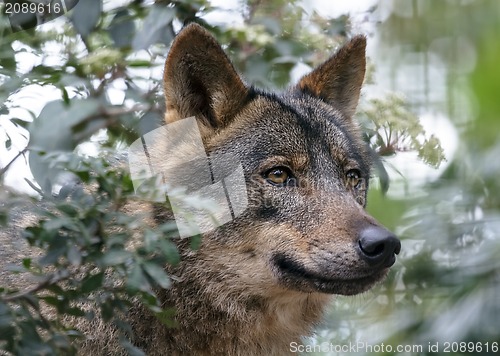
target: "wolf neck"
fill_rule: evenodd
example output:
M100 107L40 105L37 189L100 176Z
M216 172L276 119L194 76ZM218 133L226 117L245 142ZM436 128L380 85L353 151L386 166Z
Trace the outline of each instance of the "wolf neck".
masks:
M157 334L159 329L164 329L162 340L157 340L153 343L145 342L156 346L157 350L146 350L148 355L160 354L179 355L183 354L204 355L281 355L290 353L290 342L301 342L300 337L311 333L314 326L321 318L325 307L331 299L327 294L309 294L294 292L285 292L266 298L247 295L220 296L211 288L209 279L204 286L187 285L183 282L160 295L165 306L175 306L178 327L168 329L155 320L151 320L155 325L149 325ZM144 335L146 341L151 336L152 329L150 335ZM158 348L162 343L164 347ZM143 335L138 335L141 340Z

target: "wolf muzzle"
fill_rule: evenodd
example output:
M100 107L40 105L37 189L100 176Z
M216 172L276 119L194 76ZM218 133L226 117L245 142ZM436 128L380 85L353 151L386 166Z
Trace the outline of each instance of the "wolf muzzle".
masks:
M371 225L371 226L365 228L360 232L357 249L360 256L363 260L371 266L376 267L388 268L394 264L396 260L395 255L399 254L401 248L401 244L398 238L388 230L380 226Z

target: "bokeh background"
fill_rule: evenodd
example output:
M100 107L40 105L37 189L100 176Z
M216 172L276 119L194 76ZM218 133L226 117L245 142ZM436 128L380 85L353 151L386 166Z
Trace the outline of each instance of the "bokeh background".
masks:
M239 1L205 0L81 0L68 14L54 19L42 16L12 30L4 6L0 21L0 181L4 205L19 193L35 195L55 193L72 178L47 163L47 153L70 152L83 156L98 156L103 150L123 150L141 134L160 126L163 107L161 92L162 66L174 34L186 23L195 21L212 30L248 82L271 90L282 89L322 61L351 35L362 33L368 37L369 68L358 113L368 143L381 155L368 202L368 211L402 238L403 250L385 283L360 296L337 298L326 319L307 344L324 347L317 354L337 354L325 345L367 344L392 346L375 350L380 354L444 354L446 345L450 354L499 354L500 321L500 3L495 0L365 0L353 1L243 0ZM409 346L397 352L397 345ZM358 354L370 353L361 347Z

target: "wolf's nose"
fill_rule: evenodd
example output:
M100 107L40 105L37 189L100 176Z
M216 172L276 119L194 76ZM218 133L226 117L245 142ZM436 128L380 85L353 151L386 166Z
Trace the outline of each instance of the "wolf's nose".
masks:
M401 247L401 243L397 237L385 228L377 226L369 226L361 231L359 238L359 248L361 256L367 263L373 266L389 267L393 265L396 259L395 255L399 254Z

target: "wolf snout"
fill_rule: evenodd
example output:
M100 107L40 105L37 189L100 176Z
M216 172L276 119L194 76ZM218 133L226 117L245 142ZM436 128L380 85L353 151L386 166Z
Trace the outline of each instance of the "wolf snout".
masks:
M396 259L395 255L399 254L401 248L401 244L398 238L388 230L382 227L373 225L363 229L360 233L358 242L359 248L359 252L363 260L367 262L370 266L379 267L389 267L393 265Z

